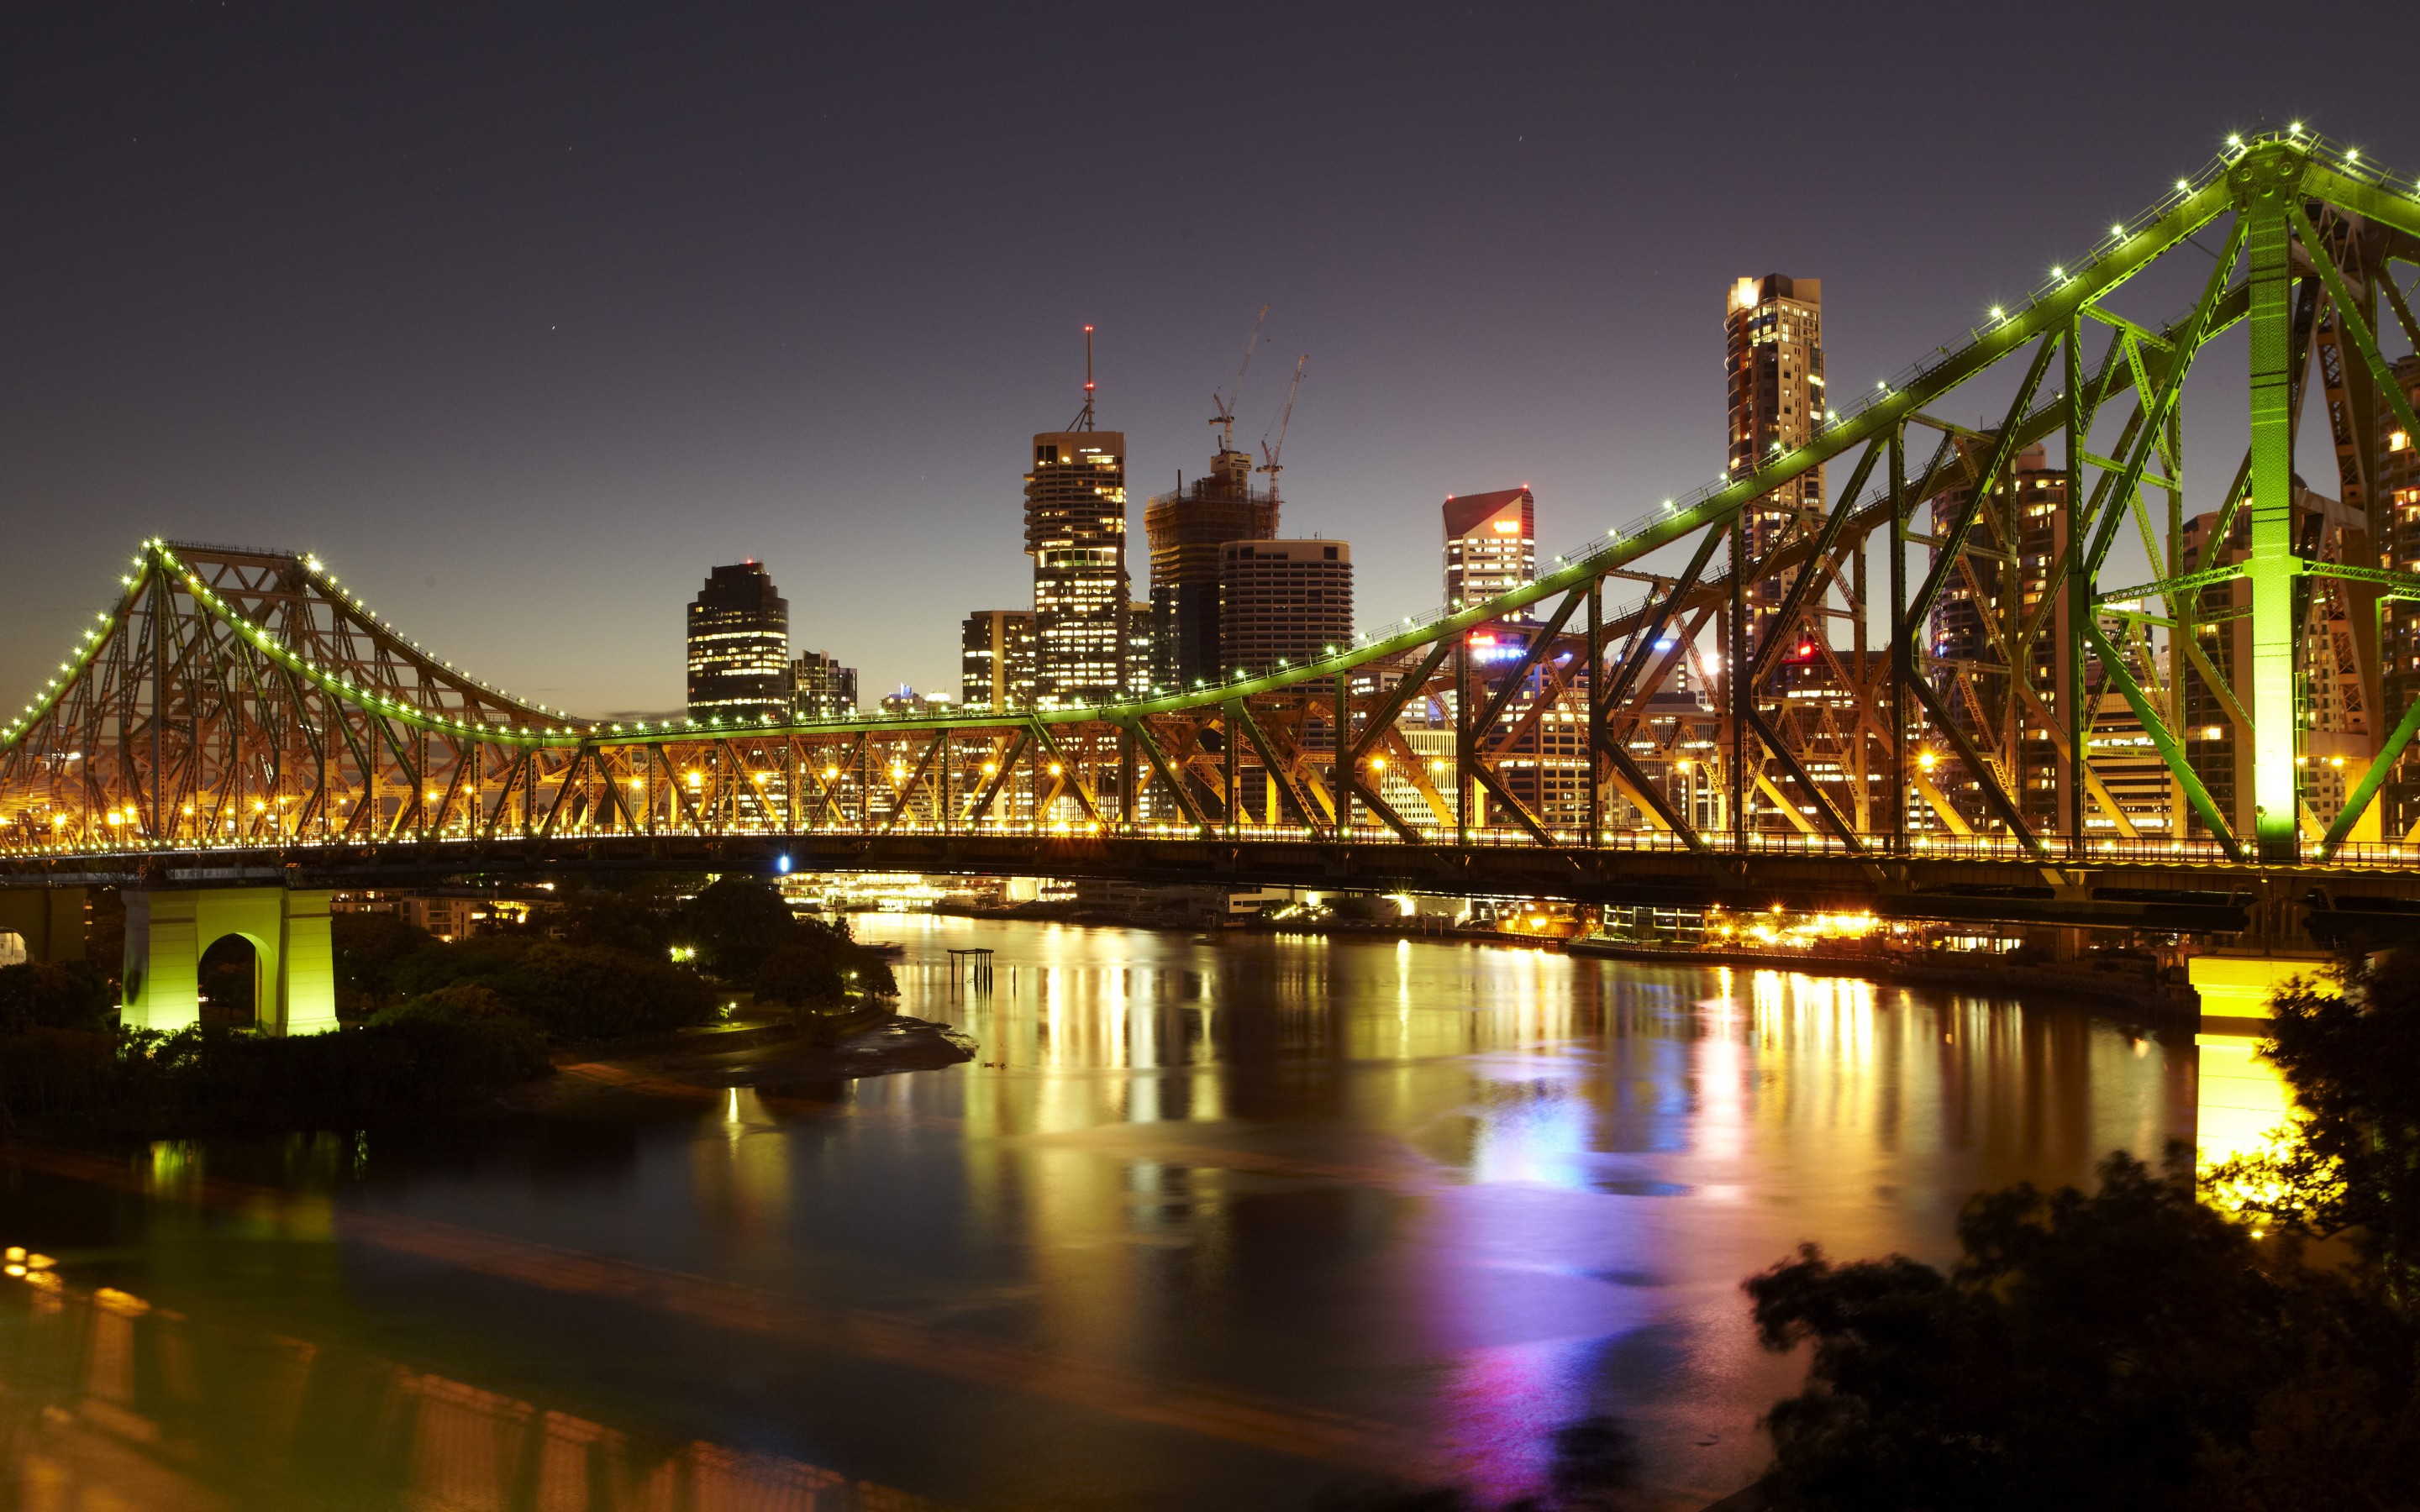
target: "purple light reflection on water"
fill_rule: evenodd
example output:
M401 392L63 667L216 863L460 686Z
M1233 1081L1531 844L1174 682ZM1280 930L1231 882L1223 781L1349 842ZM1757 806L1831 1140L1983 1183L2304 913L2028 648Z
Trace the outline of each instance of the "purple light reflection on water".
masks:
M285 1189L320 1222L274 1243L193 1208L171 1182L141 1205L95 1205L61 1186L20 1212L25 1239L109 1258L102 1277L200 1319L367 1355L658 1443L734 1443L967 1508L1300 1509L1325 1486L1384 1470L1460 1477L1496 1502L1536 1489L1557 1426L1605 1412L1631 1427L1657 1505L1702 1505L1752 1479L1765 1455L1754 1424L1800 1367L1757 1348L1738 1284L1809 1238L1837 1254L1945 1257L1958 1204L2008 1180L2078 1181L2109 1148L2149 1149L2193 1119L2190 1036L2156 1046L2081 1007L1898 991L1831 979L1590 962L1533 949L1260 937L1211 942L1141 932L889 917L861 926L866 938L906 938L903 1008L959 1026L983 1046L977 1064L814 1089L757 1087L419 1149L383 1137L312 1149L190 1146L191 1170ZM646 1269L686 1293L744 1299L737 1322L807 1314L875 1319L902 1348L870 1357L839 1335L775 1336L331 1241L326 1214L441 1225L492 1245ZM313 1504L379 1504L383 1462L330 1450L363 1432L331 1397L315 1427ZM997 988L978 993L948 972L943 945L998 946ZM275 1383L237 1363L204 1381L209 1400L251 1399ZM1339 1451L1318 1425L1336 1421L1387 1452ZM1073 1398L1032 1381L1093 1382ZM1228 1402L1260 1426L1239 1439Z

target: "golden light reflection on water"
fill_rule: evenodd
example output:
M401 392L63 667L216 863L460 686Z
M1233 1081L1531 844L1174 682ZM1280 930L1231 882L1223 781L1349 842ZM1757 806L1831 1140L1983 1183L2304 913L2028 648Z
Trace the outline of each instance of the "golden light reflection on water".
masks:
M1019 934L985 935L1004 963L993 995L935 990L908 1010L953 1020L982 1041L988 1068L949 1090L963 1100L970 1148L1032 1196L998 1212L1028 1236L1051 1328L1135 1364L1173 1298L1201 1284L1252 1284L1216 1269L1254 1241L1254 1181L1292 1162L1300 1180L1379 1188L1424 1204L1366 1300L1394 1336L1329 1341L1372 1360L1423 1361L1439 1372L1424 1407L1452 1462L1507 1497L1533 1488L1545 1428L1606 1405L1609 1381L1632 1387L1668 1487L1722 1495L1755 1464L1755 1416L1786 1387L1789 1365L1761 1356L1747 1330L1737 1282L1809 1238L1840 1254L1947 1255L1955 1211L1971 1192L2018 1180L2087 1182L2094 1161L2119 1147L2155 1158L2164 1140L2193 1127L2190 1057L2076 1010L2035 1010L1976 995L1922 995L1856 980L1773 971L1662 970L1539 951L1321 940L1179 945L1164 937L1068 929L1048 933L1021 960ZM1657 1383L1605 1360L1613 1340L1685 1337L1686 1368ZM890 1107L933 1091L903 1086L861 1092ZM1162 1198L1171 1186L1190 1196L1180 1218ZM975 934L985 927L941 922L933 935ZM1176 1119L1193 1134L1148 1134Z
M916 1512L934 1504L812 1465L706 1442L646 1443L586 1419L460 1381L369 1359L326 1355L304 1340L251 1337L204 1326L120 1293L64 1287L0 1299L0 1504L39 1512L211 1512L230 1508L397 1505L432 1512ZM240 1373L248 1389L239 1396L212 1389Z
M1972 1191L2014 1180L2081 1181L2100 1155L2192 1128L2191 1054L2074 1010L1905 992L1847 978L1652 967L1439 943L1178 936L1069 927L884 918L873 935L907 935L904 1011L954 1023L980 1044L975 1064L802 1091L684 1087L642 1072L584 1065L577 1074L644 1096L651 1119L602 1181L562 1184L536 1161L392 1168L385 1184L328 1199L366 1159L356 1147L295 1145L271 1197L211 1184L199 1149L156 1149L138 1179L160 1200L206 1203L240 1234L301 1249L350 1246L579 1303L582 1327L489 1309L470 1323L518 1350L508 1380L425 1359L377 1395L398 1474L479 1486L582 1485L641 1506L675 1463L681 1496L711 1478L684 1440L640 1451L644 1418L576 1408L578 1382L614 1362L619 1320L660 1342L665 1384L711 1382L721 1411L794 1434L838 1465L913 1465L918 1492L972 1502L1016 1476L1022 1506L1095 1496L1139 1505L1300 1505L1322 1480L1373 1465L1465 1474L1502 1498L1535 1489L1545 1436L1558 1422L1609 1409L1633 1421L1661 1491L1703 1502L1738 1488L1761 1457L1753 1424L1796 1368L1756 1349L1736 1287L1805 1239L1842 1255L1946 1255L1956 1209ZM452 1317L444 1290L384 1293L347 1273L320 1280L369 1316ZM184 1379L242 1380L248 1400L331 1370L260 1358L238 1370L188 1351ZM728 1385L728 1363L743 1344L779 1358L783 1387ZM997 947L992 991L952 978L943 945ZM875 1426L834 1424L803 1401L864 1397ZM957 1429L946 1462L923 1453L936 1422ZM307 1392L290 1443L317 1443Z

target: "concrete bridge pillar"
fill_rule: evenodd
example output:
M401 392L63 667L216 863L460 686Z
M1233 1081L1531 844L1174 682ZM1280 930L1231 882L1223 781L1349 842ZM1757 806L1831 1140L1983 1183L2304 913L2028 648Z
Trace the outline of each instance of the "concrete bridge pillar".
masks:
M2291 1093L2279 1072L2256 1057L2270 1017L2269 995L2277 986L2297 976L2315 976L2330 963L2320 958L2207 954L2190 959L2187 978L2200 998L2200 1031L2196 1036L2198 1068L2196 1138L2198 1161L2205 1166L2266 1148L2270 1134L2291 1119Z
M122 1023L131 1027L173 1031L198 1022L198 963L212 945L232 934L250 942L256 957L256 1025L262 1032L275 1034L313 1033L336 1028L328 891L270 887L127 890Z
M54 964L84 960L86 892L83 887L0 888L0 936L13 936L13 940L0 937L0 964L17 959Z

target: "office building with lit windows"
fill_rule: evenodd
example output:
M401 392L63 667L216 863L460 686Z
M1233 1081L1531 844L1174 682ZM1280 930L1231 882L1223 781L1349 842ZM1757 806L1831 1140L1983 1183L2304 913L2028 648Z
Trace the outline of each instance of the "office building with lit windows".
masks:
M1223 547L1220 614L1222 674L1264 674L1285 665L1299 666L1349 644L1353 634L1352 565L1349 543L1333 539L1239 541Z
M1076 428L1033 436L1031 469L1025 479L1025 549L1033 561L1034 661L1033 703L1043 709L1114 702L1125 688L1130 590L1125 560L1126 510L1124 435L1092 428L1090 394Z
M2039 441L2020 451L1974 511L1962 569L1946 579L1932 614L1926 671L1956 692L1945 701L1950 717L1978 748L1994 751L2026 825L2041 833L2066 833L2072 800L2062 742L2042 711L2059 710L2070 656L2070 606L2053 573L2069 549L2070 497L2066 470L2051 463ZM1856 702L1833 675L1802 625L1797 646L1780 655L1764 691L1805 701L1831 699L1847 717ZM1974 829L1993 832L2003 824L1969 773L1942 790ZM1941 539L1967 511L1973 486L1961 484L1942 491L1931 504L1931 535ZM2010 665L2008 647L2026 647L2023 665Z
M1448 497L1443 504L1446 606L1454 610L1483 602L1533 581L1536 576L1535 501L1531 490L1526 486L1512 489ZM1517 624L1530 618L1525 611L1505 618Z
M841 665L830 654L808 651L792 662L792 717L801 720L843 718L859 710L858 670Z
M687 708L691 720L755 721L785 718L791 707L787 606L761 563L751 561L713 568L687 612Z
M1754 472L1766 459L1809 441L1826 411L1820 280L1772 274L1735 279L1727 297L1728 473L1735 478ZM1816 529L1824 506L1824 470L1820 465L1747 505L1744 527L1745 545L1751 561L1761 560L1797 528ZM1786 590L1786 579L1769 576L1747 584L1747 650L1760 644Z
M2372 540L2379 554L2378 565L2403 572L2420 571L2420 439L2406 432L2382 390L2375 395L2372 427L2377 460L2370 509ZM2420 603L2383 597L2379 604L2382 709L2371 728L2374 738L2381 735L2420 695ZM2403 840L2420 825L2420 751L2407 747L2379 797L2382 839ZM2420 353L2394 362L2390 374L2415 409L2420 410Z
M2294 661L2299 798L2321 825L2332 823L2376 751L2382 732L2372 713L2356 638L2356 618L2367 609L2335 579L2314 574L2309 591L2297 593ZM2252 834L2258 819L2249 733L2234 717L2255 660L2249 578L2240 578L2199 587L2193 619L2200 657L2187 659L2181 671L2182 740L2200 783L2235 835ZM2344 563L2374 548L2362 539L2372 520L2367 513L2304 486L2297 479L2289 500L2290 540L2306 544L2312 561ZM2250 560L2252 510L2202 513L2182 524L2180 554L2184 560L2231 567ZM2191 835L2208 832L2199 816L2186 810L2179 826ZM2203 674L2203 661L2218 675L2214 684Z
M1034 613L1027 610L984 610L969 615L963 623L960 703L966 710L1000 712L1027 707L1032 702L1034 670Z

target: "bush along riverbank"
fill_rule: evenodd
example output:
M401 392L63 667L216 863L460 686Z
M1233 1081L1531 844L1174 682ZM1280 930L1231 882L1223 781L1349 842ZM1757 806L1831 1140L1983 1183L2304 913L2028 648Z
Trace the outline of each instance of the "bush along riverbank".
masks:
M790 1015L789 1031L815 1043L880 1017L896 990L888 964L838 926L795 920L774 889L757 878L723 877L690 898L651 884L577 891L524 926L445 943L388 915L339 915L334 931L340 1028L325 1034L280 1039L209 1023L164 1034L118 1026L114 986L90 967L22 964L0 968L0 1133L88 1133L147 1137L221 1132L341 1128L473 1111L509 1088L550 1075L551 1055L564 1046L593 1049L715 1024L734 996L749 994Z

